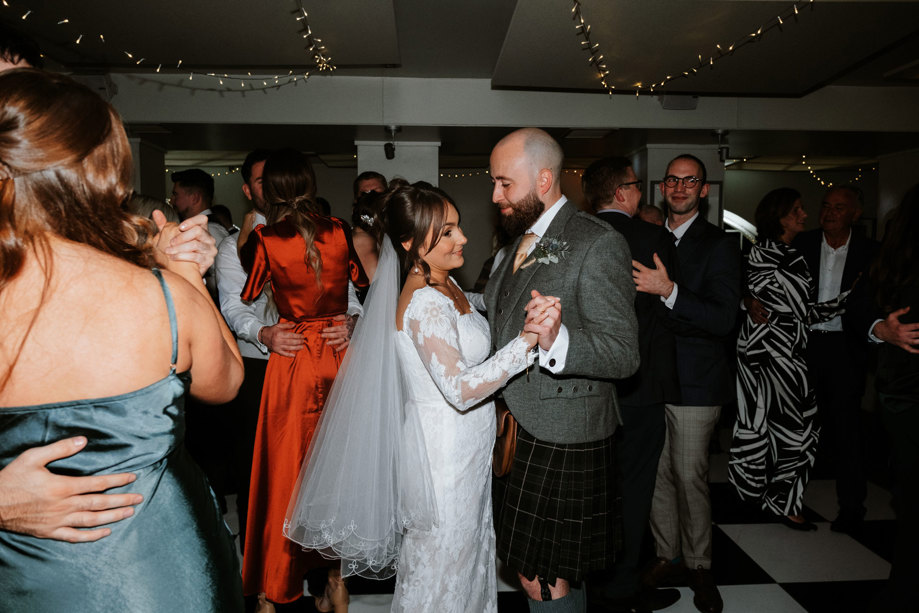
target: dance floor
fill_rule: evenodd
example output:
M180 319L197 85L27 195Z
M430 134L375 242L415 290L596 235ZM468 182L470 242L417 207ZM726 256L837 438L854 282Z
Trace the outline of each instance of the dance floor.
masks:
M841 613L863 611L871 598L882 586L889 573L895 526L889 491L869 482L866 522L858 537L832 532L829 523L836 515L835 483L831 480L818 478L811 481L805 497L805 516L819 526L816 532L796 532L742 506L727 479L727 453L714 453L710 478L714 525L713 538L713 573L725 603L724 613ZM351 592L350 613L382 613L390 611L393 582L349 581ZM499 613L526 613L528 609L522 592L513 582L513 574L499 567ZM681 600L663 611L670 613L695 613L691 589L680 586ZM235 529L236 517L231 500L227 522Z

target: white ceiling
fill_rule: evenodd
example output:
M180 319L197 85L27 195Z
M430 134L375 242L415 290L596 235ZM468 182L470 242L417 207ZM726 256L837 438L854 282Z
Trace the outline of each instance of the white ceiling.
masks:
M819 1L763 0L584 0L579 7L590 28L590 40L602 54L617 95L633 95L639 81L643 92L652 84L673 76L657 93L708 96L800 97L827 84L915 87L919 80L919 2L863 0ZM572 19L572 0L343 0L303 1L314 36L320 37L340 75L490 79L492 87L546 91L593 91L606 96ZM216 0L140 2L97 0L77 4L69 0L6 0L9 6L0 5L0 20L35 36L51 63L75 72L187 71L268 74L316 70L304 46L297 0ZM751 132L731 134L731 143L761 143L759 155L777 157L771 163L795 167L796 160L783 156L782 143L810 141L812 151L824 150L841 165L868 159L909 142L913 135L795 133L783 136ZM181 163L203 163L207 158L225 161L251 148L254 126L169 125L133 126L133 132L158 142L171 152L185 151ZM443 157L468 164L483 156L504 129L442 128ZM608 154L618 148L675 136L670 130L622 130L593 141L566 140L566 151L571 158ZM303 126L300 131L317 153L346 163L353 150L353 133L341 127ZM272 129L258 126L261 140ZM779 28L776 17L785 15Z

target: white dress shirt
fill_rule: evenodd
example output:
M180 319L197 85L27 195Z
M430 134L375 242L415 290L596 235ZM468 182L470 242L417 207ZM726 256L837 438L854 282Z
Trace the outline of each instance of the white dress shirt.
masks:
M267 359L269 351L267 347L258 340L258 332L263 327L269 327L279 322L278 313L269 292L265 291L250 304L246 304L239 298L248 276L240 263L237 244L239 233L225 237L219 244L214 266L216 274L220 303L220 309L229 327L237 337L237 343L241 354L245 357ZM255 224L264 224L266 220L262 215L257 213Z
M841 293L842 278L849 246L851 242L851 229L846 240L845 244L835 249L828 244L824 234L821 239L820 274L817 296L817 302L823 302L833 299ZM813 324L810 330L837 331L843 331L841 316L837 316L829 321Z
M679 226L675 229L671 229L669 225L669 220L665 225L666 229L671 233L674 238L674 244L679 246L679 243L692 224L699 216L698 210L691 218ZM678 285L674 282L673 288L671 294L667 297L661 296L661 299L664 303L666 307L672 310L676 301L678 293Z

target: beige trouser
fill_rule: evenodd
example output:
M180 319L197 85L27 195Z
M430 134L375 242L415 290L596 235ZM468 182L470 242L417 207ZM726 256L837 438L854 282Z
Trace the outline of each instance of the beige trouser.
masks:
M710 568L712 535L711 520L711 507L708 484L709 462L709 442L720 415L721 406L685 406L665 404L666 430L664 447L659 461L650 519L658 556L670 561L682 555L687 568L694 569L698 567Z

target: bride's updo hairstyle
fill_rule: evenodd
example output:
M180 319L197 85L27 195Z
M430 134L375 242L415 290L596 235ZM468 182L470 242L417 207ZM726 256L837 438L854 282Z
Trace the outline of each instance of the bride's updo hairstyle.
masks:
M263 194L268 209L266 218L269 224L276 223L287 215L305 241L307 249L305 261L315 272L317 285L321 286L321 276L322 262L319 252L314 243L317 227L309 215L319 213L316 203L316 179L307 155L293 148L284 148L273 152L266 159L262 176Z
M384 214L386 230L395 250L400 256L403 268L402 273L403 279L411 268L418 268L423 272L426 284L430 284L430 268L421 256L435 247L442 237L446 221L448 205L456 206L453 200L443 191L424 181L420 181L412 184L400 179L393 179L384 200ZM407 252L403 247L404 241L411 241L411 247ZM431 231L431 243L426 245L429 231Z
M0 74L0 292L20 273L29 251L42 258L46 276L50 276L50 262L46 233L52 233L140 265L152 266L151 250L144 246L155 227L151 221L129 214L123 207L131 193L133 166L129 146L122 123L115 110L90 89L65 76L31 69L13 69Z

